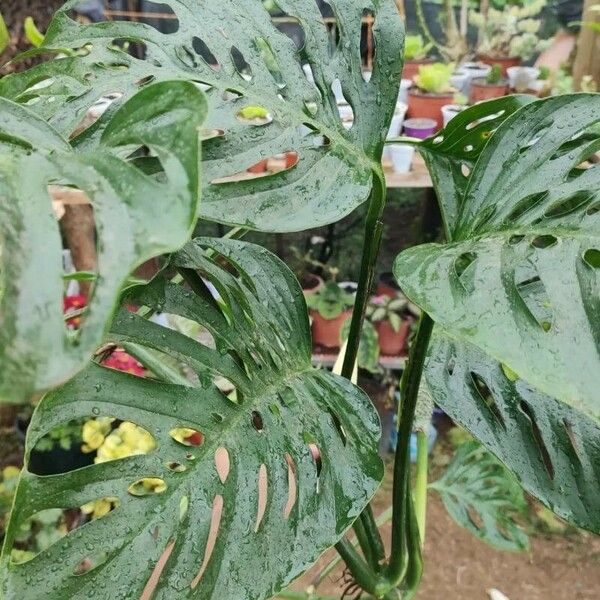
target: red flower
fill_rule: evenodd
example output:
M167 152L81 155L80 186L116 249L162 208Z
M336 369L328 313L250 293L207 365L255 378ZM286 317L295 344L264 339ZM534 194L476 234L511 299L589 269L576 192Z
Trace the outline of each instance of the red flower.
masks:
M121 349L117 349L112 352L110 356L103 361L102 364L107 367L132 374L141 377L145 376L146 373L144 368L138 361Z
M87 296L79 294L81 295L77 295L65 296L63 299L63 311L66 316L72 313L76 313L87 306ZM81 324L81 314L72 318L66 320L67 327L70 329L78 329Z

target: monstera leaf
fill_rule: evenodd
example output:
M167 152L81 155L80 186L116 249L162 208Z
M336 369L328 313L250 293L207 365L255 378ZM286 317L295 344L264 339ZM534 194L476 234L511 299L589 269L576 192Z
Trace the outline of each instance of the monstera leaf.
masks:
M397 99L402 60L403 30L394 0L330 0L340 38L332 49L332 36L315 0L280 0L277 4L286 13L302 40L302 49L274 26L262 2L255 0L225 0L221 2L200 2L196 0L166 0L158 4L163 12L174 11L176 32L162 33L140 22L117 22L82 25L69 18L69 11L81 1L72 0L59 11L49 29L40 52L82 49L79 56L67 56L44 64L16 77L6 77L0 84L0 94L19 102L27 102L64 134L71 134L93 103L107 94L119 94L122 102L149 81L184 79L203 83L210 107L208 125L213 137L204 143L204 187L201 215L207 219L270 231L299 230L337 221L368 198L375 172L380 173L380 154ZM297 153L297 165L271 176L235 181L227 180L266 158L285 152ZM363 78L360 47L362 20L364 14L374 15L375 58L370 82ZM340 88L354 112L354 126L346 131L339 114L334 91ZM144 58L135 58L117 45L125 40L143 49ZM93 144L94 134L86 134L84 145Z
M476 441L469 441L459 447L454 458L440 479L430 484L429 487L439 493L446 508L451 516L460 526L465 528L478 538L500 550L521 551L528 549L529 543L527 535L518 525L514 518L526 515L528 506L521 488L512 474Z
M93 596L104 599L137 597L159 599L200 598L257 600L270 597L315 561L320 554L338 540L371 498L384 472L377 451L380 421L366 394L345 379L311 367L311 345L307 312L301 289L287 267L265 249L243 242L197 239L171 259L196 292L159 279L143 289L136 300L152 307L203 324L213 336L216 350L130 313L123 313L113 326L111 340L140 344L177 358L200 377L192 387L151 381L93 365L62 388L48 394L36 410L27 440L27 456L39 439L58 424L75 418L105 415L138 424L155 438L154 451L50 477L39 477L26 469L20 481L3 552L3 597L60 600ZM10 549L20 524L30 516L46 508L69 508L106 496L119 505L105 516L82 526L24 565L10 563ZM193 431L193 443L183 446L169 435L183 427ZM227 397L212 383L217 377L226 379L236 392ZM218 300L208 290L207 281L218 290ZM145 479L155 493L143 494Z
M600 119L600 95L579 94L536 101L522 108L506 120L492 136L471 173L452 229L452 242L446 245L432 244L411 249L399 256L394 269L405 293L433 317L436 327L426 377L437 402L507 464L518 476L525 487L563 517L583 527L600 532L597 471L600 368L600 166L586 161L600 148L600 138L594 126Z
M419 143L417 147L424 159L430 172L435 190L442 208L442 214L447 231L451 231L458 214L460 202L468 184L469 175L492 134L498 126L517 110L535 99L531 96L515 95L476 104L459 113L451 120L443 131Z
M123 105L103 131L99 144L93 152L75 153L69 144L50 126L26 108L0 98L0 244L2 248L0 271L0 401L23 402L34 392L47 389L61 383L84 366L101 340L112 314L121 285L132 270L150 257L177 249L186 242L194 225L199 197L199 128L207 111L203 94L192 84L185 82L163 82L146 88ZM93 205L98 238L98 271L82 328L74 334L66 329L63 314L63 292L62 243L47 187L56 183L74 186L86 192ZM149 148L165 168L166 181L159 182L143 173L123 158L139 147Z

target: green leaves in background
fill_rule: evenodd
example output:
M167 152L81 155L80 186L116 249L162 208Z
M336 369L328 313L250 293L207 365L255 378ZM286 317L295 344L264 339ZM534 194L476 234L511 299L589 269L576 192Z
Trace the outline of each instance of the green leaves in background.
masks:
M3 17L0 12L0 54L6 49L10 41L10 35Z
M364 508L382 478L383 468L378 453L379 419L366 394L345 379L311 367L311 342L305 302L297 281L281 261L261 247L237 241L197 239L171 259L196 292L158 278L138 291L137 302L203 324L214 338L215 350L185 335L125 312L115 321L109 340L139 344L181 361L194 375L188 387L133 377L93 365L62 388L47 395L36 410L28 435L27 454L52 427L74 418L106 415L134 422L152 434L157 445L150 453L100 464L53 477L40 477L26 470L21 478L3 552L3 596L53 600L94 596L101 599L135 597L172 600L180 598L245 598L256 600L271 597L312 564L322 552L336 542ZM19 565L9 563L10 548L20 523L42 509L74 507L102 497L116 498L119 505L111 513L74 531L29 562ZM181 427L195 430L200 446L181 446L168 432ZM129 487L144 478L159 478L158 493L135 497L141 486ZM227 398L212 381L224 377L235 389L235 395ZM85 558L92 568L74 577L74 573ZM208 292L206 280L218 290L219 301Z
M198 129L204 121L206 104L203 94L193 84L185 82L163 82L144 89L124 104L105 128L94 151L75 153L69 143L50 126L27 108L0 98L0 242L2 246L2 262L0 270L0 402L25 402L32 393L49 389L65 381L83 367L102 340L122 286L131 271L148 258L180 248L187 240L195 223L199 196L199 167L200 145ZM72 185L84 191L92 201L98 237L98 272L81 330L69 333L63 319L63 297L64 289L61 239L47 187L52 184ZM124 157L141 147L148 148L163 165L166 180L158 181L144 174Z
M315 0L282 0L277 4L295 24L286 26L302 42L302 49L272 24L269 12L257 0L226 0L216 3L199 3L194 0L166 0L159 5L177 16L172 33L161 33L149 25L136 22L118 22L83 25L72 20L67 14L80 0L71 0L56 14L40 52L86 48L80 55L52 60L21 75L5 77L0 83L0 94L17 102L31 104L33 109L65 135L70 135L93 104L104 95L119 93L123 102L151 80L182 79L203 83L209 104L208 138L203 147L204 189L200 215L206 219L269 231L297 231L337 221L367 199L382 147L397 100L403 41L403 28L393 0L333 0L329 2L336 16L339 39L332 49L332 37ZM224 182L224 178L240 173L262 160L284 152L297 152L299 162L287 170L266 177ZM374 15L375 58L370 82L363 78L360 49L362 15ZM354 112L354 126L347 131L341 121L333 89L340 87ZM250 107L264 108L270 119L260 120L244 119L241 110ZM144 59L135 58L118 47L125 39L146 54Z
M452 461L441 478L428 486L437 491L450 515L460 526L465 528L479 539L501 550L522 551L529 549L528 536L515 521L515 517L526 515L527 504L522 490L518 482L508 470L476 441L461 444Z
M599 481L597 470L600 405L597 394L600 384L600 165L585 162L600 148L600 137L591 127L600 120L600 95L576 94L532 102L511 115L490 138L472 171L454 223L452 241L449 245L429 244L405 251L396 261L395 272L406 294L433 317L436 324L426 376L435 400L515 472L525 488L566 519L592 531L600 531Z

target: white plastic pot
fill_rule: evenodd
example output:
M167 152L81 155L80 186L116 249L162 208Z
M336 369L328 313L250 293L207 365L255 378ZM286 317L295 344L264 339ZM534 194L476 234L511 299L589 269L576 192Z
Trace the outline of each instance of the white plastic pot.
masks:
M507 72L510 88L525 91L531 89L538 77L540 72L538 68L534 67L513 66L507 69Z
M413 84L412 80L408 79L401 79L400 88L398 99L398 103L408 104L408 92L410 88L411 88Z
M400 144L393 144L388 147L389 153L396 173L408 173L410 170L415 151L414 147L410 145Z
M453 104L449 104L445 105L441 108L443 119L443 124L445 128L451 120L460 112L466 108L462 105Z
M468 73L463 69L459 69L454 72L450 79L451 86L463 94L467 94L470 81L470 77Z
M392 119L388 133L387 138L389 140L400 136L402 125L403 124L408 107L406 103L398 102L395 111L394 115Z

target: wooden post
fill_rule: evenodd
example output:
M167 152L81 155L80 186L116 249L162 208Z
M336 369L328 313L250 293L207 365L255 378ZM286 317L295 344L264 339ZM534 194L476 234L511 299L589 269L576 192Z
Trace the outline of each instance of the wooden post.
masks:
M580 91L582 78L588 75L592 77L596 84L598 90L600 90L600 32L586 26L582 26L578 41L575 59L573 67L573 78L575 89ZM600 11L594 11L589 9L592 7L599 4L599 0L585 0L584 5L582 20L586 22L597 23L600 29Z

